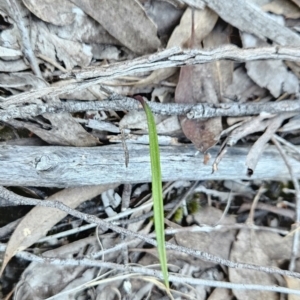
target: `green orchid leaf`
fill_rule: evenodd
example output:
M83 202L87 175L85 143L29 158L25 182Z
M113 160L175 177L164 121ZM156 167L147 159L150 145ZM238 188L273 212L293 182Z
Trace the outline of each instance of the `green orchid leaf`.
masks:
M164 216L163 198L162 189L162 181L160 159L160 153L159 149L157 132L154 117L148 105L141 96L137 96L136 98L142 105L145 111L147 118L148 130L149 134L150 156L151 165L152 181L152 192L154 215L154 224L156 236L159 257L161 268L163 275L165 284L168 290L169 288L168 272L167 263L167 258L165 246Z

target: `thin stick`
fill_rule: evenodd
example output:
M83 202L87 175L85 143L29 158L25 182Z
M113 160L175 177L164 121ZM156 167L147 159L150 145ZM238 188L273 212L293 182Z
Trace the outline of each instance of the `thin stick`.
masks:
M93 215L89 215L75 210L69 207L58 201L40 200L19 196L8 190L3 187L0 187L0 196L12 202L16 203L20 205L37 205L39 206L56 208L80 219L90 223L94 223L105 229L110 229L118 233L138 238L151 245L157 246L156 241L148 237L117 226L115 226L100 219ZM213 255L209 253L184 247L170 243L171 242L165 242L166 249L173 250L185 253L202 259L203 260L227 266L226 267L243 269L254 270L267 273L277 274L299 278L300 278L300 273L276 268L272 267L268 267L251 264L235 262ZM157 277L161 277L157 275Z
M254 215L256 207L262 193L263 193L264 189L264 185L261 185L257 193L254 198L253 202L251 206L250 212L247 220L246 223L248 225L254 224Z
M294 172L293 167L290 163L288 158L286 154L277 140L273 137L272 136L272 141L277 148L282 157L285 162L291 176L295 190L296 194L296 221L295 225L294 234L293 244L291 258L289 266L289 270L292 271L295 269L296 264L296 260L298 257L300 233L299 227L300 223L300 188L298 180L297 180Z
M86 258L74 259L67 259L52 257L44 257L33 254L25 251L22 251L18 253L17 252L16 256L28 260L40 263L49 263L49 264L62 266L63 265L98 267L108 268L125 272L135 273L140 274L144 274L149 276L153 276L161 279L163 278L162 273L159 271L143 267L138 267L94 260ZM175 283L186 283L194 285L202 285L207 286L234 289L255 290L266 291L271 291L280 293L293 294L300 295L300 291L299 290L282 287L266 285L244 284L232 283L221 281L208 280L195 278L186 277L178 275L170 275L169 280ZM6 245L0 244L0 251L4 251Z

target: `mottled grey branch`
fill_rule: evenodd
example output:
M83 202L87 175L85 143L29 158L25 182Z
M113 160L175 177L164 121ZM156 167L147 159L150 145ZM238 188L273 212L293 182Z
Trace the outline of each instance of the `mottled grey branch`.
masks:
M294 100L285 100L278 102L254 103L230 103L210 104L206 103L190 104L166 103L147 102L154 113L162 115L187 115L188 118L193 119L205 119L215 117L224 116L239 117L253 115L257 115L263 112L271 114L277 114L287 112L300 112L300 102L299 98ZM119 96L121 97L114 97L113 100L93 101L73 101L69 100L65 102L55 103L32 104L25 106L10 106L4 109L0 110L0 121L7 121L14 118L20 118L25 119L46 113L55 113L64 111L73 113L94 110L109 110L120 111L125 110L129 111L142 109L142 108L138 101L131 98Z
M277 47L265 47L259 48L243 49L230 45L226 45L218 48L205 50L201 49L183 50L178 47L167 49L157 53L132 60L99 67L91 67L85 68L79 71L75 71L62 75L61 78L76 78L76 81L63 85L41 88L43 89L33 90L9 97L6 101L1 103L1 107L7 107L12 104L16 105L25 103L32 103L35 99L47 96L58 96L64 93L79 91L90 87L96 84L100 84L119 77L142 73L163 68L176 67L180 67L186 65L207 63L218 60L227 59L238 61L253 61L263 59L274 59L296 61L300 61L300 53L298 48L275 46Z
M10 191L0 186L0 197L19 205L35 205L54 208L58 209L89 223L96 224L103 228L112 230L120 234L137 238L153 246L157 246L157 241L139 233L134 232L121 227L116 226L101 219L93 215L89 215L70 208L61 202L59 201L43 200L39 200L17 195ZM272 267L255 265L256 264L251 264L235 262L213 255L209 253L181 246L166 241L165 245L166 249L174 250L176 251L185 253L192 256L197 257L203 260L224 265L231 268L254 270L267 273L289 276L300 278L300 273L290 271Z
M17 257L34 262L41 263L45 264L45 268L47 264L63 266L78 266L95 267L104 268L137 274L142 274L158 278L163 279L163 275L160 271L151 269L144 267L140 267L125 265L102 261L85 258L71 259L73 258L65 258L47 257L38 255L25 251L21 251L16 254ZM300 295L300 291L284 287L252 284L246 284L232 283L221 281L193 278L185 276L176 275L172 274L174 275L169 275L169 280L172 282L189 284L194 285L202 285L206 286L223 288L234 289L250 290L269 291L281 293L290 294ZM4 252L5 248L5 244L0 244L0 251Z
M148 145L132 144L128 143L129 161L128 167L125 166L124 150L121 144L87 148L54 146L39 147L27 146L0 146L0 185L13 186L33 186L66 187L118 183L130 183L151 182L151 175ZM197 152L196 148L190 144L178 146L161 146L161 161L163 181L187 180L223 180L250 179L247 175L246 157L249 149L245 147L231 147L221 161L216 172L212 173L212 163L220 148L215 147L210 150L211 160L204 164L204 156ZM276 180L290 179L289 171L277 150L270 146L262 155L251 178L263 180L271 179ZM290 157L290 159L294 167L296 178L300 179L300 162Z

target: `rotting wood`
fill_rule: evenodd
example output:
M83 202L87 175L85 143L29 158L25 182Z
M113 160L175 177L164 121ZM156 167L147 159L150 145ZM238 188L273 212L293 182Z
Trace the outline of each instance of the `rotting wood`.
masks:
M65 187L113 183L138 183L151 181L149 150L149 145L128 144L129 158L128 168L126 168L122 143L114 145L88 148L48 146L44 147L22 146L0 146L0 185L9 186L32 186ZM212 180L261 179L285 180L290 178L288 170L278 151L272 145L264 151L251 178L247 176L246 156L249 150L245 147L233 147L229 149L219 166L218 170L212 175L212 162L218 151L218 147L213 147L209 152L213 158L205 165L203 161L204 157L196 151L195 147L190 145L166 146L161 147L161 160L163 181L184 180ZM300 178L300 162L291 157L290 159L295 171L297 178Z

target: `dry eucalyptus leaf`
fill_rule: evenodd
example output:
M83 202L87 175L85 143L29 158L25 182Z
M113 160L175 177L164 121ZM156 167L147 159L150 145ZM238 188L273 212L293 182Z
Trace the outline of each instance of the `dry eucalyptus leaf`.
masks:
M232 83L233 77L233 69L234 65L232 61L226 60L219 60L211 64L211 76L213 79L215 89L217 93L218 101L222 101L226 90L228 86ZM220 24L218 24L211 33L204 38L203 42L204 48L212 48L217 47L221 45L228 44L230 43L229 37L231 33L232 29L230 26L223 26Z
M247 73L252 80L261 87L267 88L274 97L279 97L282 93L295 94L299 93L299 86L298 79L292 72L288 71L286 65L282 61L278 60L257 60L259 61L246 62ZM262 41L251 35L242 32L241 36L243 45L245 48L266 46L268 44L266 42Z
M48 232L53 226L68 214L57 209L37 206L32 209L21 221L10 238L9 242L8 242L2 267L3 270L11 258L18 252L26 249L36 242ZM72 208L76 207L82 203L93 198L109 189L116 187L118 185L99 185L97 186L90 186L75 188L71 188L65 189L49 197L47 200L57 200Z
M73 23L69 25L63 26L57 26L50 24L47 26L52 34L54 34L63 39L78 42L89 44L93 49L93 53L96 53L98 49L103 51L104 46L110 47L110 45L122 45L119 41L109 34L105 28L95 20L84 12L78 7L76 5L76 9L71 12L75 13L75 18Z
M233 296L230 290L229 289L219 288L215 288L211 294L207 299L208 300L229 300L233 299Z
M300 18L300 9L297 5L293 4L293 2L285 0L275 0L271 2L262 6L262 8L265 12L266 11L279 15L283 15L287 18L296 19Z
M70 0L75 4L101 24L111 35L132 51L136 53L143 54L156 51L160 45L160 42L157 36L157 28L153 22L146 14L143 8L139 2L135 0L126 0L122 1L114 0L104 0L100 1L96 0Z
M225 92L225 96L236 99L241 103L245 102L251 98L261 98L265 95L267 91L264 89L255 84L250 78L245 71L243 67L238 67L240 68L235 69L233 73L233 79L232 84L228 85L226 90Z
M38 21L32 23L31 41L37 51L55 62L58 59L64 63L66 69L69 70L73 69L73 67L78 66L82 67L87 66L90 64L92 57L91 46L75 41L64 39L59 37L55 34L51 32L44 22Z
M202 10L194 10L194 18L195 38L197 41L201 41L211 32L215 25L218 19L218 15L213 12L213 11L206 7ZM178 46L183 47L189 47L189 41L191 37L192 23L192 17L191 19L192 11L190 8L187 8L181 19L180 23L174 30L168 42L167 48Z
M223 258L228 259L229 257L231 246L235 238L235 231L234 230L230 231L217 231L205 233L203 232L199 232L179 233L175 234L175 240L177 244L186 247L201 251L204 251ZM202 209L194 215L194 220L199 224L215 225L219 221L222 216L222 211L212 207L207 207ZM235 224L235 218L231 216L225 216L222 222L222 224L230 225ZM205 262L200 262L207 266L211 266L211 263Z
M291 277L287 276L284 276L286 283L288 288L298 290L300 289L300 279L298 278ZM288 295L288 300L300 300L300 296L299 295L289 294Z
M37 89L41 87L45 87L46 83L45 81L29 72L25 72L23 73L11 73L7 74L3 73L0 74L0 86L4 88L8 87L9 88L15 88L22 91L27 91L33 89Z
M230 259L231 261L255 264L263 266L271 266L271 261L261 244L256 235L257 232L246 229L241 229L236 240L233 244L230 255ZM253 284L268 285L275 286L277 283L273 275L252 270L248 270L232 268L228 268L230 282L242 284ZM250 290L234 289L233 292L238 300L279 300L279 296L277 293L266 291L254 291Z
M75 12L76 6L68 0L22 0L26 7L35 15L42 20L49 23L59 26L69 25L72 24L75 18Z
M279 234L267 231L260 231L256 232L256 237L260 244L260 246L270 259L275 262L278 261L286 260L290 260L291 256L291 252L293 241L293 236L294 235L290 234L286 236L280 236Z
M177 116L171 116L157 124L156 128L158 134L165 134L170 135L177 132L181 131L181 127L179 122Z
M174 30L167 44L167 49L175 46L186 47L188 46L188 42L191 36L192 21L191 18L191 9L187 8L185 12L182 16L180 23ZM217 21L218 15L208 8L201 10L195 10L194 17L195 29L195 33L196 39L200 41L211 32ZM163 80L171 76L176 72L177 68L167 68L165 69L160 69L153 72L147 77L143 79L136 83L137 86L142 85L142 86L152 84L158 83Z
M130 111L125 115L119 123L119 127L121 128L136 129L148 130L147 119L146 114L142 111ZM167 118L166 116L158 115L154 115L155 123L158 124Z
M51 122L50 129L43 129L39 126L32 123L24 122L25 121L11 120L7 122L10 124L18 128L25 128L33 132L43 140L50 144L57 145L71 146L82 147L95 146L100 144L99 140L92 135L87 132L69 113L65 113L53 114L48 113L43 115L46 118Z
M22 52L20 50L10 49L12 48L2 47L0 45L0 55L1 59L6 59L10 60L13 59L17 59L21 57L22 56Z
M44 1L40 0L23 0L24 3L31 12L44 21L48 23L47 26L51 33L56 35L62 39L91 44L92 43L119 44L119 42L115 39L97 22L82 11L79 7L67 0L60 1L58 0L53 1L51 0Z
M149 1L145 3L144 8L148 16L154 21L157 26L157 32L159 36L164 38L165 36L169 36L172 30L178 23L183 13L183 10L174 6L166 1L160 1L154 0L156 1Z
M23 59L20 59L16 60L6 61L0 60L0 72L15 72L27 70L29 69L29 66L25 63Z
M73 266L44 264L32 262L23 273L22 276L15 289L14 300L25 300L46 299L59 293L67 289L69 290L87 282L95 278L100 268L88 268L84 266ZM43 256L48 257L71 258L77 257L79 258L88 253L100 249L96 237L89 237L60 247L56 249L44 252ZM72 293L68 293L55 298L62 300L75 299L75 295Z
M180 103L199 103L204 102L217 104L223 97L228 84L230 84L232 80L233 68L233 62L214 62L202 65L181 67L179 79L175 94L175 102ZM180 122L185 135L201 152L205 152L210 148L216 144L222 131L222 127L221 118L213 118L204 121L198 120L191 120L186 117L180 117ZM203 41L204 47L214 47L219 46L228 42L229 30L224 28L222 24L216 27ZM194 45L200 46L200 41L195 39Z
M20 8L24 23L30 30L30 35L32 48L39 54L40 54L55 62L58 60L62 61L67 69L70 70L75 66L88 66L92 58L91 46L78 42L78 40L71 41L65 36L61 39L53 29L54 28L60 28L56 26L51 26L51 24L47 24L35 18L31 18L29 23L29 11L20 1ZM13 49L20 50L20 45L22 45L22 41L17 24L12 20L12 26L7 29L0 32L0 42L1 46L8 47ZM14 72L19 70L10 70Z

